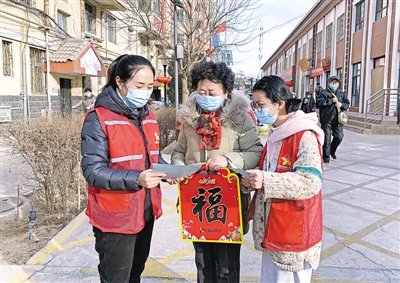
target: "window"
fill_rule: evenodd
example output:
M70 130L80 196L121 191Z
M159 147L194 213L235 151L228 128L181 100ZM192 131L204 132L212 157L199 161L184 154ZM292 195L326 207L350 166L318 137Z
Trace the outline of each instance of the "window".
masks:
M387 16L387 12L388 0L377 0L376 3L376 13L375 20L378 20L386 16Z
M352 107L358 107L359 105L360 88L361 82L361 63L358 63L353 65L353 70L352 85L351 104Z
M180 22L187 22L188 20L187 14L185 10L181 9L180 9L178 10L177 11L177 20Z
M381 58L374 59L374 68L381 68L385 66L385 57L381 57Z
M160 6L161 2L158 0L153 0L152 3L152 10L155 14L156 15L159 17L161 17L161 4Z
M303 51L302 49L303 53L301 54L303 54L302 58L307 58L307 51L306 44L307 43L303 44Z
M139 0L138 3L138 8L140 12L145 13L149 13L151 10L151 0Z
M337 22L337 29L336 38L336 42L338 42L344 39L344 14L342 14L342 15L338 17Z
M36 6L35 4L35 0L17 0L20 2L24 3L29 6L31 7L35 7Z
M313 53L313 39L311 39L313 38L309 39L308 46L308 58L311 58Z
M107 19L108 35L108 41L109 41L115 44L116 42L116 19L113 17L109 15L108 15Z
M326 44L325 48L331 47L332 45L332 28L333 24L331 22L326 28L326 39L325 46Z
M96 8L93 6L87 3L85 3L85 23L84 21L85 27L85 31L94 35L96 34Z
M356 32L361 29L363 29L364 19L364 11L365 3L366 2L362 1L357 4L356 5L356 17L355 28L355 32Z
M66 38L68 36L62 31L68 32L68 16L60 11L58 11L57 14L57 23L59 27L58 30L58 36L62 38Z
M325 84L328 85L329 81L330 76L331 78L330 71L327 71L326 74L326 80Z
M133 46L133 37L134 33L133 29L129 28L128 29L128 35L127 44L128 50L131 50L132 52Z
M317 40L316 49L316 53L317 53L321 52L322 46L322 31L321 31L317 33Z
M44 72L43 68L44 56L44 51L34 48L30 48L30 59L31 69L30 67L31 75L31 90L32 94L44 93L44 84L43 80Z
M2 42L3 60L3 75L6 76L13 76L13 61L12 46L12 42L4 41Z
M342 68L338 68L336 71L336 76L339 78L340 82L340 86L342 83Z

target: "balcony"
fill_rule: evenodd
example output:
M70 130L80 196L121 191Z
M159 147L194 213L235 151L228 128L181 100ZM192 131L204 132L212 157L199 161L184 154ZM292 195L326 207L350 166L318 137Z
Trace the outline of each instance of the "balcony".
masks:
M100 6L107 10L112 11L123 11L125 10L126 0L94 0L93 3L97 3Z

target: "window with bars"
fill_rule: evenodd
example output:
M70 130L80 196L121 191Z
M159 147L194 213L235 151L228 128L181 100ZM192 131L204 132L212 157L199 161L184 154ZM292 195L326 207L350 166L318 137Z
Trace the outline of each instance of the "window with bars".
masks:
M84 21L85 27L85 32L87 32L96 35L96 7L91 5L87 3L85 3L85 17Z
M108 35L108 41L112 42L112 43L116 44L116 32L117 34L116 27L116 19L113 17L109 15L108 15L107 19Z
M65 38L68 36L62 31L68 32L68 18L69 16L64 13L60 11L57 11L57 23L59 27L58 30L58 36L61 38Z
M30 47L30 61L31 83L31 90L32 94L43 94L44 92L44 72L43 68L44 56L45 52L41 50L34 48Z
M326 31L325 48L331 47L332 45L332 29L333 25L331 22L328 26L327 24Z
M336 42L338 42L344 39L344 13L337 18L337 27L336 38Z
M13 76L13 61L12 46L12 42L4 41L2 41L3 61L3 75L6 76Z
M388 0L377 0L376 3L376 12L375 20L378 20L386 16L387 16L387 14Z
M311 58L313 53L313 39L311 39L313 38L309 39L308 46L308 58Z
M322 46L322 31L321 31L317 33L316 51L316 53L317 53L321 52Z
M352 108L353 107L358 107L359 105L360 88L361 82L361 63L353 64L352 88L351 103Z
M356 13L355 28L355 32L357 32L359 30L363 29L364 21L364 15L365 3L364 1L360 1L357 5L356 3Z

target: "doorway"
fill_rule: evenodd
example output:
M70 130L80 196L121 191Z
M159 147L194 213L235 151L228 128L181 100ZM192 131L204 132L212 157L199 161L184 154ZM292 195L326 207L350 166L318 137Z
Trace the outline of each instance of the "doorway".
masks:
M71 92L71 80L69 79L60 78L60 109L62 117L64 117L71 114L72 109Z

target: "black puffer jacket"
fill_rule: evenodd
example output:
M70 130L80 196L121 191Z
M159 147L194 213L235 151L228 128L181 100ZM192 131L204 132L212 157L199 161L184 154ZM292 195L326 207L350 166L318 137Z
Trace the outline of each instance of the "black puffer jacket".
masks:
M338 115L335 103L332 102L333 97L331 92L329 88L323 90L318 94L316 104L319 109L320 117L320 124L326 124L330 122L334 119L338 120L337 113ZM347 110L349 108L350 102L347 98L345 93L338 88L335 94L338 100L342 105L340 109L343 111Z
M108 139L99 122L96 112L91 112L87 117L84 123L81 134L81 148L82 160L81 165L85 179L91 185L95 187L110 190L139 190L143 188L138 185L138 176L143 171L137 170L117 170L108 168L109 154ZM95 104L95 108L99 107L103 107L117 113L122 114L129 118L132 122L140 131L147 145L141 125L141 120L148 115L148 110L147 105L142 108L136 110L126 105L113 88L109 87L98 96ZM145 211L150 211L151 204L148 189L146 189ZM146 155L146 169L150 168L149 157ZM159 154L159 163L166 163ZM145 218L149 219L147 214Z

